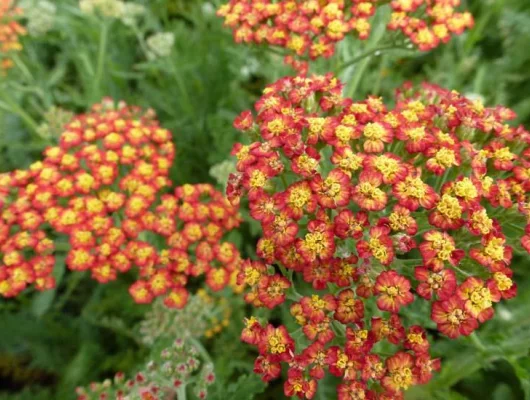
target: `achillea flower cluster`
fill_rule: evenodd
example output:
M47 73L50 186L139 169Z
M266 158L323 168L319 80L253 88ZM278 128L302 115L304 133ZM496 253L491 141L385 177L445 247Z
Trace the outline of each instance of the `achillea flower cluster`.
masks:
M134 267L138 269L138 279L128 290L137 303L150 303L155 297L164 296L164 305L174 308L183 308L188 299L187 282L203 275L209 288L216 292L229 285L238 290L236 276L240 269L241 257L234 244L222 240L226 233L239 226L240 220L237 209L209 184L187 185L175 188L172 194L164 194L171 185L168 175L175 153L171 132L159 126L152 111L142 113L140 109L122 104L116 109L109 100L93 107L92 112L77 116L65 125L57 146L45 149L43 161L35 163L27 170L2 175L0 181L2 216L0 250L3 254L3 264L0 268L0 294L13 297L33 282L40 289L52 288L54 284L51 274L53 267L52 244L40 226L48 223L55 236L65 236L70 244L65 261L68 268L75 271L91 271L92 278L105 284Z
M298 61L297 57L315 59L319 57L329 57L333 55L336 43L342 40L346 35L353 33L362 41L370 36L371 20L378 8L385 5L375 0L356 1L318 0L303 1L291 0L274 1L266 0L231 0L218 10L218 15L225 19L225 25L232 29L236 43L263 43L288 49L291 53L285 61L302 71L307 69L307 63ZM406 36L422 51L430 50L449 40L452 34L460 34L466 29L472 27L474 18L468 13L459 13L455 11L460 4L460 0L394 0L389 3L392 10L391 19L388 25L388 30L399 30Z
M165 239L167 247L157 253L153 247L153 257L144 269L140 270L140 279L130 287L130 293L138 303L149 303L157 296L165 296L164 304L171 308L182 308L186 304L189 294L185 287L188 281L204 275L207 286L214 291L219 291L230 285L237 289L235 281L240 268L241 260L239 252L234 244L222 240L226 233L239 226L240 220L237 209L226 200L222 193L216 191L211 184L187 185L176 188L173 195L163 195L159 204L155 209L151 226L151 231Z
M90 270L93 278L103 283L116 279L118 273L127 271L134 265L148 269L156 256L156 250L152 245L141 240L140 233L149 229L156 216L150 209L158 198L159 191L169 185L168 173L175 153L170 132L159 127L152 112L142 114L139 109L122 105L115 109L108 100L87 114L77 116L66 125L57 145L44 150L44 159L31 165L27 171L16 171L3 175L3 186L2 204L4 225L2 241L4 257L0 285L4 296L16 295L28 284L35 282L38 288L53 287L53 281L49 276L54 262L47 256L45 266L40 258L32 273L25 274L26 285L13 284L16 268L29 269L21 251L28 247L33 251L25 254L47 255L51 250L51 242L45 239L40 226L46 222L56 234L65 235L71 245L65 261L69 269L79 271ZM33 236L26 237L25 231Z
M502 226L523 220L529 223L530 134L526 130L506 124L515 114L504 107L487 108L456 93L426 83L417 90L406 84L397 94L395 108L389 109L375 96L359 102L341 97L342 84L330 74L325 76L284 78L267 87L255 106L257 116L246 110L235 121L234 126L254 139L253 143L234 145L238 173L231 175L227 189L228 199L237 204L243 195L248 199L251 217L261 223L263 234L256 247L262 261L246 261L238 280L250 288L245 299L254 305L271 308L287 303L302 332L289 332L286 326L274 326L249 317L241 339L260 350L254 368L266 382L279 377L285 363L288 367L285 395L311 399L319 381L328 373L343 379L337 389L339 399L400 399L408 386L427 382L440 362L430 358L428 335L420 325L405 326L399 313L416 299L432 303L432 319L440 332L451 338L469 334L494 315L493 304L516 295L516 286L509 267L516 239L505 236ZM376 350L382 341L395 345L395 353L385 357ZM530 227L521 244L530 251Z
M12 297L16 296L29 286L34 285L37 290L45 290L55 287L55 281L52 274L55 263L55 259L53 255L54 245L44 228L45 221L42 215L32 204L34 193L35 181L29 171L15 171L11 173L0 174L0 295L6 297Z
M16 7L13 0L0 0L0 69L4 71L12 67L13 63L9 53L22 51L22 45L19 40L20 36L24 35L27 33L25 28L17 22L17 18L22 15L22 8Z
M193 393L200 399L207 398L208 389L215 381L213 366L202 360L198 349L183 339L177 339L171 346L161 351L154 360L149 361L143 369L135 374L133 378L126 380L124 374L120 372L116 374L113 380L108 379L100 383L91 383L87 388L79 386L76 390L78 400L169 400L177 398L178 393L186 393L186 386L193 386Z
M133 265L147 269L156 255L156 250L152 245L142 240L141 233L149 228L155 217L151 209L155 203L161 190L170 185L168 172L173 160L175 151L170 132L160 127L151 114L141 115L139 109L125 106L118 109L108 108L104 105L94 106L93 112L75 117L65 128L57 146L46 149L44 153L45 157L36 173L43 177L37 183L34 202L46 220L56 232L67 235L70 245L66 260L67 266L76 271L90 270L93 278L102 283L114 280L120 272L127 272Z

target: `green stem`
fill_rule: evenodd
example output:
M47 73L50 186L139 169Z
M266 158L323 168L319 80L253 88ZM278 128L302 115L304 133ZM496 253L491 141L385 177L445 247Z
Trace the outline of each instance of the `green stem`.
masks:
M348 67L374 55L379 52L387 50L394 50L415 51L406 47L393 45L385 45L387 46L382 46L369 50L362 54L346 62L339 67L336 73L338 74Z
M287 298L292 299L290 300L296 301L300 300L303 296L297 292L294 282L292 274L292 271L287 271L285 267L280 263L276 265L278 265L282 275L290 281L291 287L289 290L290 293L287 294Z
M72 274L72 278L68 281L68 285L66 291L54 306L56 310L62 310L62 309L83 279L87 275L83 272L78 272L80 273Z
M279 49L274 47L269 46L260 47L266 51L278 56L285 57L287 54Z
M347 91L346 96L348 98L353 98L354 95L360 83L362 77L370 61L370 58L365 58L362 62L358 67Z
M99 101L101 96L100 87L104 69L106 52L107 48L108 36L110 25L107 21L104 21L101 27L99 44L95 76L92 88L92 98L93 102Z
M14 62L17 67L22 73L26 77L27 81L31 83L35 82L35 79L31 72L24 62L21 59L18 54L14 54L13 53L12 58Z
M476 333L477 332L472 332L470 336L469 334L470 341L471 340L477 349L483 352L486 351L486 348Z
M284 186L285 191L288 187L288 185L284 174L281 174L281 179Z
M177 390L177 400L186 400L186 386L183 382L180 387Z
M438 176L435 187L435 189L439 192L447 180L447 178L449 171L450 167L448 167L443 174Z
M519 230L523 232L525 231L525 228L521 226L516 225L513 223L508 223L507 225L515 229Z
M140 48L144 54L144 55L147 59L149 56L149 51L144 38L142 35L135 22L132 27L133 31L135 34L140 45Z
M456 266L452 266L453 269L459 272L463 275L469 277L473 275L469 273L465 271L464 271Z

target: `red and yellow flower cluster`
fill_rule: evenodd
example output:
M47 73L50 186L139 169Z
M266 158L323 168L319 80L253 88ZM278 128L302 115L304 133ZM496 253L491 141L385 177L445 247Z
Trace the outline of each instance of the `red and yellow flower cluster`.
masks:
M162 194L172 184L168 177L175 153L171 132L159 126L152 111L142 113L140 109L121 104L116 109L108 99L89 113L77 116L65 126L58 145L45 149L43 161L34 163L25 171L16 171L0 176L0 204L2 208L0 231L0 248L3 264L0 268L0 295L15 296L32 283L40 290L54 287L52 273L54 265L53 243L46 235L43 226L48 226L52 237L66 236L69 244L66 260L68 268L75 271L90 271L93 278L105 284L134 267L138 268L139 278L128 290L137 303L148 303L158 296L166 296L164 302L169 307L182 308L186 303L189 294L185 288L188 280L205 274L207 285L215 292L230 284L234 287L241 262L240 254L233 243L221 241L225 233L239 226L240 220L237 209L209 184L187 185L175 188L173 194Z
M246 261L238 280L250 288L245 299L254 305L271 308L286 303L300 329L290 333L284 325L263 324L254 317L247 320L241 339L260 350L254 369L266 381L279 377L284 363L288 365L285 395L311 399L326 371L343 379L337 390L339 399L400 399L405 388L428 381L440 362L429 357L429 342L424 326L405 326L399 313L414 301L432 301L432 319L440 332L451 338L467 335L493 316L493 303L515 296L516 288L509 266L513 247L519 242L503 234L503 227L523 218L529 223L530 134L521 127L515 128L505 122L515 117L513 112L503 107L487 108L454 92L426 84L416 90L407 85L396 94L396 106L389 110L378 97L370 97L361 102L341 97L342 84L330 74L325 76L283 78L266 88L255 106L257 115L244 111L233 124L255 141L234 146L238 172L230 177L227 189L228 198L236 205L242 196L248 199L251 216L262 224L263 236L256 246L261 261ZM396 349L388 357L377 353L380 347ZM530 250L530 227L521 244Z
M207 287L218 292L229 285L237 290L236 278L241 266L241 257L234 243L222 240L226 233L239 226L240 218L236 207L232 206L221 193L216 191L211 184L186 185L175 188L174 195L162 195L160 203L155 209L150 229L155 234L164 238L167 247L160 251L152 246L152 257L146 265L140 268L140 279L131 286L130 293L138 303L150 303L155 297L165 295L164 304L171 308L183 308L188 300L188 291L186 287L188 281L205 275ZM157 241L152 238L152 243Z
M276 1L264 0L231 0L218 10L218 15L225 19L225 25L233 30L235 42L248 42L263 43L288 49L292 53L286 57L286 61L297 69L303 71L307 69L307 63L296 59L308 57L313 60L319 57L329 57L333 55L336 43L344 39L345 35L354 32L360 40L369 38L371 27L371 20L378 8L385 5L388 1L366 0L311 0L307 1L289 0ZM405 35L422 51L430 50L449 40L452 34L460 34L466 29L472 27L474 18L468 13L459 13L454 10L460 5L460 0L393 0L389 3L392 10L390 21L387 26L389 30L399 30Z
M4 175L3 186L16 192L7 192L7 201L2 201L3 221L17 223L15 227L6 224L3 262L7 270L0 277L1 293L5 296L17 295L26 285L35 282L38 289L53 287L53 281L50 276L54 263L50 256L37 258L35 262L26 263L23 256L27 247L35 250L30 254L47 255L52 247L41 228L46 222L56 234L67 235L70 246L65 262L70 269L79 271L90 270L94 278L101 282L107 282L116 278L117 273L127 271L133 263L140 266L146 263L152 246L138 239L140 234L150 223L148 210L154 203L160 190L170 184L168 174L175 152L170 132L159 127L152 112L141 114L139 109L122 105L116 109L109 100L94 107L92 112L77 116L65 126L58 145L44 150L44 159L31 165L28 170L14 172ZM17 272L23 266L26 273ZM22 278L26 284L19 283Z
M13 66L13 62L9 55L10 53L19 51L23 48L18 38L27 33L25 28L17 22L16 18L22 15L22 9L14 6L14 0L0 0L0 68L3 72Z
M32 203L34 192L35 179L29 171L17 171L0 175L0 295L6 297L14 297L33 283L38 290L45 290L56 286L52 274L55 263L55 259L53 255L54 245L44 229L44 219L41 212L35 209Z

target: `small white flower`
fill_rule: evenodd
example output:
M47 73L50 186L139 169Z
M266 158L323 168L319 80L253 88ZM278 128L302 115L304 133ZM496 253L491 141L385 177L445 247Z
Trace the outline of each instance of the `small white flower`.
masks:
M148 47L150 51L150 58L166 57L170 55L175 41L175 35L171 32L161 32L153 35L149 37L146 41Z
M53 28L55 21L56 11L56 7L52 2L45 0L27 0L19 4L24 9L24 13L28 21L27 24L28 33L32 36L41 36L45 34Z
M211 3L207 2L203 3L201 8L204 15L209 16L213 15L215 12L215 8Z

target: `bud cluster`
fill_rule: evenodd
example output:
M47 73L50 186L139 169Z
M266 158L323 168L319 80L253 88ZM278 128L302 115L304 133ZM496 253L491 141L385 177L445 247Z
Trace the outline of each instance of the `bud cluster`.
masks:
M196 294L191 295L186 306L182 309L170 309L164 305L162 301L157 300L153 302L151 310L146 313L145 317L140 324L139 332L143 342L148 345L151 345L161 338L182 337L188 337L199 338L203 337L210 338L219 333L230 324L230 319L232 312L229 302L223 297L219 298L209 295L205 289L199 289Z
M193 385L193 391L197 398L206 399L208 387L216 381L212 365L204 362L201 358L197 349L182 339L176 339L171 347L163 349L154 360L149 361L143 369L135 374L133 378L126 380L123 373L117 373L113 380L108 379L100 383L92 383L87 387L77 387L77 400L170 400L177 399L177 394L186 391L186 387Z

